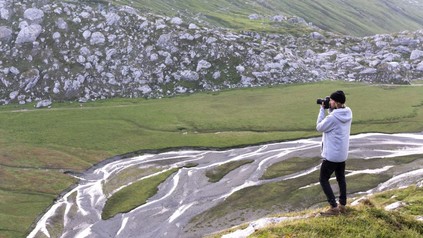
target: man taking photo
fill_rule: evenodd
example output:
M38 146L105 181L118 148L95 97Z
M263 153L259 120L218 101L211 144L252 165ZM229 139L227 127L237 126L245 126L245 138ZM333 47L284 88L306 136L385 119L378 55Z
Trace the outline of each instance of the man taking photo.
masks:
M322 138L322 145L321 156L323 160L320 171L320 176L319 181L324 192L331 207L326 211L321 213L321 215L328 216L346 212L347 192L345 174L345 162L348 157L350 131L352 119L352 112L350 108L345 105L346 98L344 92L339 90L330 95L329 105L323 101L318 115L316 129L318 131L323 133ZM334 172L339 186L339 207L334 194L329 182L330 177ZM328 106L328 115L326 116L325 110Z

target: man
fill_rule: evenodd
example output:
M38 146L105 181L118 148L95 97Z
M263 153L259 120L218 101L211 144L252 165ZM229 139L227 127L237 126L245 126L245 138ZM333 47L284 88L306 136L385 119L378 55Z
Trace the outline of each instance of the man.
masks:
M321 155L323 159L320 171L320 176L319 181L324 192L331 207L326 212L322 212L321 215L336 215L346 212L347 193L345 175L345 162L348 156L350 131L352 119L352 112L350 108L345 105L346 98L343 91L336 91L330 95L329 107L330 106L328 115L325 118L325 110L323 102L317 119L317 123L316 130L323 133L322 140L322 150ZM329 182L330 177L334 172L339 186L339 207L334 194Z

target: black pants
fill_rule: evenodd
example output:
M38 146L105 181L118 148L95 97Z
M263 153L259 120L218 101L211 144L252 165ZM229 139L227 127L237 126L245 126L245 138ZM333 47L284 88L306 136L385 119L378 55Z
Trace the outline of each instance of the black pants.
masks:
M332 207L337 207L336 199L332 189L329 182L331 175L335 172L336 179L338 183L340 195L339 198L339 203L342 205L346 205L347 196L346 195L346 190L345 167L345 162L338 163L332 162L325 160L323 160L320 171L320 179L319 177L320 184L326 196L329 203Z

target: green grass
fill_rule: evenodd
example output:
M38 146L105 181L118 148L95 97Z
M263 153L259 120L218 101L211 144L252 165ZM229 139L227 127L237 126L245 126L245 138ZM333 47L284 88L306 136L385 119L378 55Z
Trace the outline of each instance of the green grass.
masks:
M135 208L141 205L146 203L147 199L151 197L156 194L157 190L157 186L166 180L170 176L178 170L178 168L174 168L166 171L155 176L144 179L134 183L122 189L111 196L107 201L103 210L102 217L103 220L106 220L114 216L119 213L124 213L130 211Z
M228 1L224 0L207 1L189 0L172 1L164 0L137 0L133 1L123 0L111 0L110 2L132 6L146 12L152 12L166 16L178 16L190 18L199 18L215 26L239 30L287 33L298 35L306 33L313 29L296 24L279 23L270 21L271 16L280 15L289 17L298 16L325 30L351 35L363 36L381 33L398 32L406 30L420 30L423 23L421 15L422 6L405 2L401 2L401 8L397 7L398 3L392 0L382 1L355 0L351 1L335 1L331 0L309 1L271 0L258 2L249 0L245 1L235 0ZM257 14L262 17L257 20L249 20L250 14Z
M254 162L254 160L242 160L238 161L234 161L223 164L213 169L206 171L206 175L209 179L209 183L210 182L214 183L220 181L225 175L234 170L242 166L243 165L248 164Z
M277 141L283 141L311 137L320 135L315 130L315 122L319 108L315 102L317 98L323 97L338 89L343 89L347 95L347 104L353 111L352 133L371 132L414 132L423 130L423 87L401 86L375 86L364 84L327 81L319 83L231 90L214 93L201 93L176 97L150 100L144 99L115 99L86 103L81 106L76 103L54 103L51 109L34 109L32 105L9 105L0 107L0 190L11 202L26 198L28 193L44 197L43 206L31 206L20 213L8 209L9 203L0 203L0 226L6 232L0 231L0 236L13 237L24 236L24 232L35 218L52 202L53 198L76 180L62 172L67 171L81 172L108 157L133 151L148 149L160 149L176 147L233 147Z
M274 237L423 237L423 229L422 222L417 221L414 216L406 211L418 209L421 213L421 202L423 199L423 188L417 188L414 186L404 189L396 190L380 193L372 196L368 202L355 207L349 207L346 215L331 217L315 217L285 222L259 230L248 237L267 238ZM409 204L404 208L394 211L385 211L383 207L395 201L396 200L404 201ZM309 211L309 214L315 213L317 211ZM395 195L395 200L391 197Z
M289 159L272 164L269 168L267 168L261 179L271 179L284 176L295 173L295 172L302 171L308 168L310 168L319 164L321 159L316 157L317 158L302 158L294 157Z

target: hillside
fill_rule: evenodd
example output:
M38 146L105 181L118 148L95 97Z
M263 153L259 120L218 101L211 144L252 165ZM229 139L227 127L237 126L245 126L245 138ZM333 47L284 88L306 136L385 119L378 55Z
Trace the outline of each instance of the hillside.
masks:
M422 184L405 188L392 190L355 198L347 210L346 214L334 217L322 217L317 214L323 209L312 209L303 211L299 213L280 214L280 216L264 218L246 225L240 226L224 232L209 237L235 238L252 237L421 237L423 234L423 229L422 222L423 220L421 203L423 194Z
M407 30L415 31L423 27L423 19L421 13L423 9L423 1L396 0L378 0L362 1L354 0L350 1L340 0L306 1L276 0L245 1L235 0L200 1L196 0L173 1L163 0L152 1L148 0L139 0L135 1L115 1L119 3L130 4L150 12L154 12L163 15L182 16L195 17L216 26L238 29L252 29L256 31L266 30L267 26L275 25L272 20L296 16L322 29L347 35L364 36L385 33L392 33Z
M283 23L290 27L287 33L262 33L251 31L234 31L211 28L195 18L187 20L177 17L164 17L143 12L129 6L117 6L100 2L66 2L46 1L38 2L28 0L14 4L1 0L0 43L0 104L19 103L37 103L37 107L48 106L55 101L75 100L81 102L116 97L139 97L154 98L201 91L215 91L232 88L319 81L328 79L377 83L407 84L423 75L423 31L378 35L362 38L338 35L316 29L298 18L274 19L275 24Z

